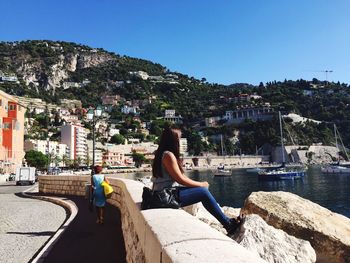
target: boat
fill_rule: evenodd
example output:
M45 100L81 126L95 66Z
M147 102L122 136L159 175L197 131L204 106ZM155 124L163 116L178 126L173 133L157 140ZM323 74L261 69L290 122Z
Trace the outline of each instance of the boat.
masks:
M231 176L232 174L232 173L231 169L227 169L225 166L225 164L220 163L220 165L218 166L216 171L214 171L214 176L217 177L222 177ZM223 139L221 134L221 155L224 156L224 160L225 159L224 150Z
M350 168L348 167L343 166L339 165L328 165L326 166L321 168L322 173L337 174L346 173L350 173Z
M193 168L191 164L186 163L185 166L185 170L192 170Z
M214 173L214 176L217 177L222 177L231 176L232 174L232 173L231 169L227 169L224 165L220 165Z
M296 169L297 168L291 169L286 167L284 149L283 137L282 122L281 114L279 111L279 119L280 133L281 141L282 161L282 165L279 167L275 169L271 170L267 170L259 172L258 175L260 180L292 180L301 178L305 176L305 169L301 167L302 168Z
M289 170L289 171L285 168L279 168L274 170L268 171L264 171L259 173L259 179L266 180L292 180L301 178L305 176L305 171L301 170Z
M152 183L153 184L151 179L153 178L150 176L146 176L144 177L135 179L138 181L142 183L146 186L150 188L152 187Z
M256 167L252 168L247 168L246 171L247 173L256 174L260 173L266 170L267 169L264 169L259 167Z
M329 164L320 168L322 173L333 174L350 173L350 168L346 166L344 166L348 164L348 162L349 161L340 163L340 156L338 153L338 159L337 163ZM344 152L347 158L347 160L349 160L349 158L346 150L339 132L337 129L336 125L334 123L334 129L335 141L336 147L340 150L338 146L338 136L340 141Z

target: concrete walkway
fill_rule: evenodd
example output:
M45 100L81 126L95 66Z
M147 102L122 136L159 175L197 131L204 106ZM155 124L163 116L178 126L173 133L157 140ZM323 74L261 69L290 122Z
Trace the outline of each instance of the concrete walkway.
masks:
M105 263L112 262L114 263L125 262L125 247L121 228L120 213L118 209L107 204L105 214L105 225L98 225L95 223L97 214L89 212L87 200L81 197L69 196L65 196L65 198L74 202L78 209L78 214L72 222L51 249L48 255L45 257L43 262L48 263L63 263L92 262L96 263L101 262Z

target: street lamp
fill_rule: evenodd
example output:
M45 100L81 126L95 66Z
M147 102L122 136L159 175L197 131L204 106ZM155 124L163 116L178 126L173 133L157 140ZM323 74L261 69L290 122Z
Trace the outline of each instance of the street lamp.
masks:
M93 169L92 170L92 174L94 174L95 160L95 130L96 122L97 118L101 116L102 114L102 107L100 106L95 107L97 108L92 108L88 110L87 115L87 119L91 121L92 121L92 127L93 151L93 156L92 165Z

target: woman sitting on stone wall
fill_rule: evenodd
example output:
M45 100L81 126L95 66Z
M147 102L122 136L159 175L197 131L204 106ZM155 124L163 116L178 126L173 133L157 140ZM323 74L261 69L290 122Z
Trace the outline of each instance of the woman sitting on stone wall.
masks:
M152 175L153 189L155 191L159 191L171 187L176 187L178 191L178 200L181 206L182 207L201 202L206 209L222 224L227 231L229 235L233 234L241 222L240 218L229 218L225 215L208 189L209 185L208 182L201 182L192 180L185 175L180 160L180 150L179 141L181 137L181 130L177 128L167 126L163 131L160 140L159 146L155 154L152 170L153 176Z

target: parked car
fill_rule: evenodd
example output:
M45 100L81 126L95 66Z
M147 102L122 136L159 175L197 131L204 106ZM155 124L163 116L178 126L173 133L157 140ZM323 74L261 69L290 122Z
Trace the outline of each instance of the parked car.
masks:
M11 181L15 181L15 178L16 174L15 173L11 173L8 180Z

